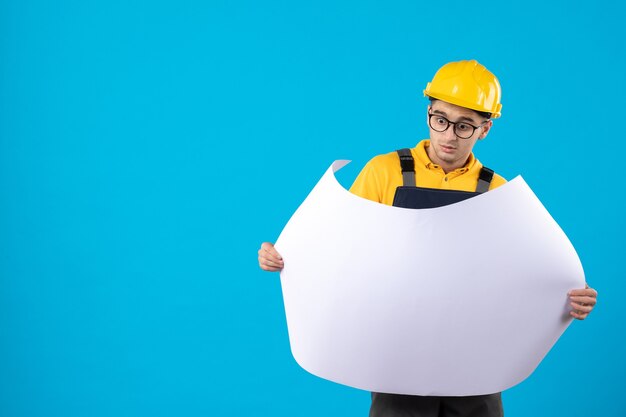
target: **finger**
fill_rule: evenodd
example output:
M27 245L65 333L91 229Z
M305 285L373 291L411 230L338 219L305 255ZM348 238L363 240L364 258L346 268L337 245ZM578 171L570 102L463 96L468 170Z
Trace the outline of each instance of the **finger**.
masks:
M261 266L261 269L268 272L277 272L281 271L281 268L269 267L265 266Z
M261 268L262 270L270 272L278 272L282 270L282 268L270 267L262 265Z
M570 300L579 304L586 304L595 305L597 301L596 298L580 296L570 296Z
M587 288L589 289L576 289L572 290L567 294L570 296L587 296L595 298L597 298L597 291L591 288Z
M271 243L265 242L264 242L258 252L259 256L263 256L276 261L282 260L282 256L274 249L274 247Z
M576 319L580 320L584 320L588 315L588 313L583 313L575 311L571 311L570 314L572 316Z
M282 256L278 253L274 247L273 246L269 249L266 249L266 253L270 254L272 257L278 260L282 260Z
M278 266L282 267L284 265L284 261L282 259L276 258L273 254L266 252L260 252L259 255L259 260L265 260L274 264L274 266Z
M589 305L585 305L572 302L570 304L575 311L578 311L582 313L590 313L593 308L593 306Z
M281 256L274 250L275 251L270 251L265 253L265 257L272 260L276 262L283 262L283 260Z
M283 266L283 262L281 261L274 260L266 257L260 257L259 260L259 262L267 266L272 267L281 267Z
M280 271L282 268L277 267L265 264L260 262L259 265L261 269L266 271L275 272Z
M261 249L259 251L259 255L262 251L268 254L272 255L272 257L278 259L278 260L282 260L282 256L278 253L273 244L268 242L264 242L261 246Z
M281 261L274 261L265 257L259 256L259 264L262 269L270 271L277 271L281 270L284 266L283 262Z
M277 252L273 244L269 242L263 242L260 248L268 252L277 254Z

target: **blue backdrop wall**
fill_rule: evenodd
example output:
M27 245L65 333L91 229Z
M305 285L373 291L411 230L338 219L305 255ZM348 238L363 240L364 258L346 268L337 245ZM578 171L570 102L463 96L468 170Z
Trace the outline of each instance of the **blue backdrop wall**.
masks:
M258 270L256 252L261 241L273 239L333 159L353 159L340 178L347 187L363 164L374 155L413 145L426 136L424 87L440 65L449 61L476 58L499 76L503 90L503 111L488 139L476 146L477 157L507 178L522 174L577 247L589 281L600 293L598 308L587 321L574 323L530 378L503 394L507 416L625 416L625 330L618 298L626 291L623 272L625 188L620 178L624 155L625 37L622 9L618 2L538 1L491 3L462 2L374 1L62 1L0 1L0 416L133 416L270 415L274 416L367 415L369 394L313 377L298 367L290 353L278 276Z

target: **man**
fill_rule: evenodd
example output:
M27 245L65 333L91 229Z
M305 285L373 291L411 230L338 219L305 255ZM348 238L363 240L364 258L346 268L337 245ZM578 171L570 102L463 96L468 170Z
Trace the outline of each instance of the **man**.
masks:
M421 141L415 148L400 150L375 157L367 163L350 189L352 193L379 203L409 208L425 208L438 207L466 199L504 184L506 180L481 164L473 155L472 150L477 141L486 138L493 125L492 119L500 117L500 86L496 77L476 60L447 63L439 70L423 92L431 100L427 110L427 121L431 139ZM370 416L421 416L497 417L503 415L500 393L466 397L433 397L372 393ZM589 287L582 289L572 290L569 294L573 318L584 320L596 304L597 292ZM264 242L258 252L260 268L267 271L280 271L285 263L271 243Z

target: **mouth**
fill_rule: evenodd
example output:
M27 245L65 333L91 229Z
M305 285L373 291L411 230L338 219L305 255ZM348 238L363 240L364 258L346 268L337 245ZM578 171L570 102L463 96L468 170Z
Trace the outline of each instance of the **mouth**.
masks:
M449 153L453 152L456 148L451 146L445 145L440 145L441 148L444 152Z

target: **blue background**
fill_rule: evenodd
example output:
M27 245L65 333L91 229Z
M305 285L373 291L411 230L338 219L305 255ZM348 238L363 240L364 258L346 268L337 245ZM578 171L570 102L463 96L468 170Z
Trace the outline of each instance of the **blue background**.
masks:
M507 416L626 416L624 326L620 299L625 290L623 269L624 191L623 187L625 64L623 11L617 2L515 1L507 3L383 1L70 1L57 2L1 0L0 5L0 416L163 416L238 415L271 416L367 415L369 394L313 377L298 367L290 353L278 276L258 270L256 252L262 240L272 241L333 159L353 159L339 175L347 187L365 162L374 155L413 145L426 136L424 86L447 61L476 58L498 76L503 88L503 113L487 139L474 148L479 159L509 179L521 173L576 246L590 283L600 291L599 306L587 321L574 323L530 378L503 394Z

